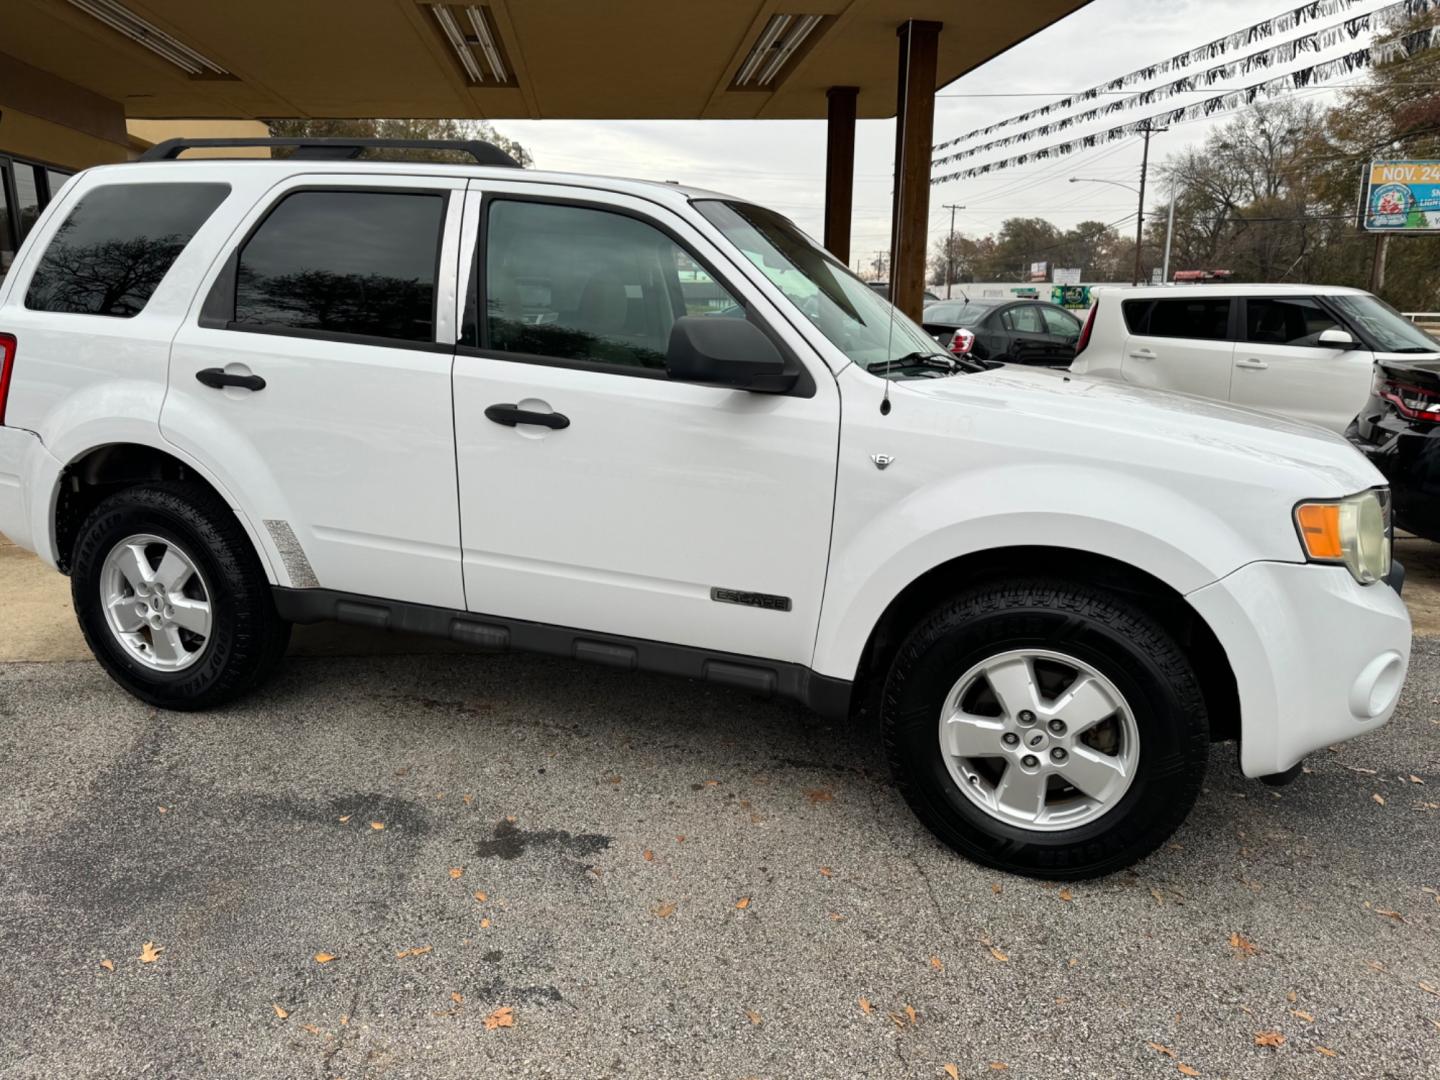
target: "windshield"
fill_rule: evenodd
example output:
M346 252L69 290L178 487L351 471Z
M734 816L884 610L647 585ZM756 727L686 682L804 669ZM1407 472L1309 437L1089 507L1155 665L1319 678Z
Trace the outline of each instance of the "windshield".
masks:
M867 369L916 354L927 356L940 352L933 338L788 221L776 213L753 205L704 200L694 204L821 332L851 360Z
M1376 351L1394 353L1427 353L1440 352L1440 344L1407 320L1387 304L1370 294L1341 294L1325 297L1326 301L1334 305L1350 321L1372 340Z

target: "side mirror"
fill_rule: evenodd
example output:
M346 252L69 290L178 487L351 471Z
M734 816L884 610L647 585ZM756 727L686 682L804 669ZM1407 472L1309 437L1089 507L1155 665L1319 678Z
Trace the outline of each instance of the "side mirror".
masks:
M1347 349L1354 348L1356 344L1355 340L1349 332L1341 329L1333 328L1322 331L1319 335L1318 343L1323 346L1328 346L1341 349Z
M671 379L763 393L785 393L797 382L798 374L785 370L784 359L774 344L758 327L741 318L716 319L699 316L683 316L674 322L668 343L666 369Z

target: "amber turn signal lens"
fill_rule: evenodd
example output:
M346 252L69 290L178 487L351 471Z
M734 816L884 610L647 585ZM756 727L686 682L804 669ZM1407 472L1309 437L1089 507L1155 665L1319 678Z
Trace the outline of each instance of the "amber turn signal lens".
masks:
M1309 503L1296 507L1295 516L1302 540L1310 559L1340 561L1344 555L1341 531L1341 506L1336 503Z

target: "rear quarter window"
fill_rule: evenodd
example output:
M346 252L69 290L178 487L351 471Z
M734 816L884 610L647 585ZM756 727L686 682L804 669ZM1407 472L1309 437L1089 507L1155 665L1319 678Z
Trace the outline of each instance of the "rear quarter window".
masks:
M1224 297L1193 297L1155 300L1131 300L1123 302L1122 306L1128 329L1132 334L1198 340L1228 340L1231 299Z
M41 258L26 293L25 306L32 310L126 318L139 314L189 241L231 190L228 184L186 183L108 184L86 193L59 226Z

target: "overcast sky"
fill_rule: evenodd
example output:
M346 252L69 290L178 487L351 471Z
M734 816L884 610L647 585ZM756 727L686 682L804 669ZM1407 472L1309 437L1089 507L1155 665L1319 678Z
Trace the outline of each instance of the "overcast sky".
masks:
M825 126L823 121L505 121L496 124L502 132L519 140L535 155L536 167L672 180L729 193L775 207L817 238L822 230ZM1295 7L1297 0L1094 0L1091 4L937 93L935 141L942 141L1045 103L1049 93L1063 97ZM995 231L1007 216L1044 216L1065 227L1083 220L1113 221L1135 211L1135 196L1110 184L1068 184L1070 175L1136 183L1141 160L1138 138L1068 157L932 187L930 225L932 241L949 229L947 202L967 207L956 216L956 230L976 237ZM859 121L852 263L888 246L894 121ZM1203 140L1213 121L1188 122L1152 140L1152 160ZM1360 47L1362 41L1272 71L1275 75ZM1390 0L1363 0L1342 17L1352 17L1385 6ZM1106 118L1102 128L1146 115L1143 111ZM999 158L1046 144L1040 141L993 153ZM1321 102L1333 100L1333 92L1306 91L1301 95ZM1225 86L1248 85L1267 76L1253 73ZM1205 94L1186 94L1167 103L1203 101ZM941 32L964 33L963 15ZM1339 17L1312 23L1306 30L1328 26Z

